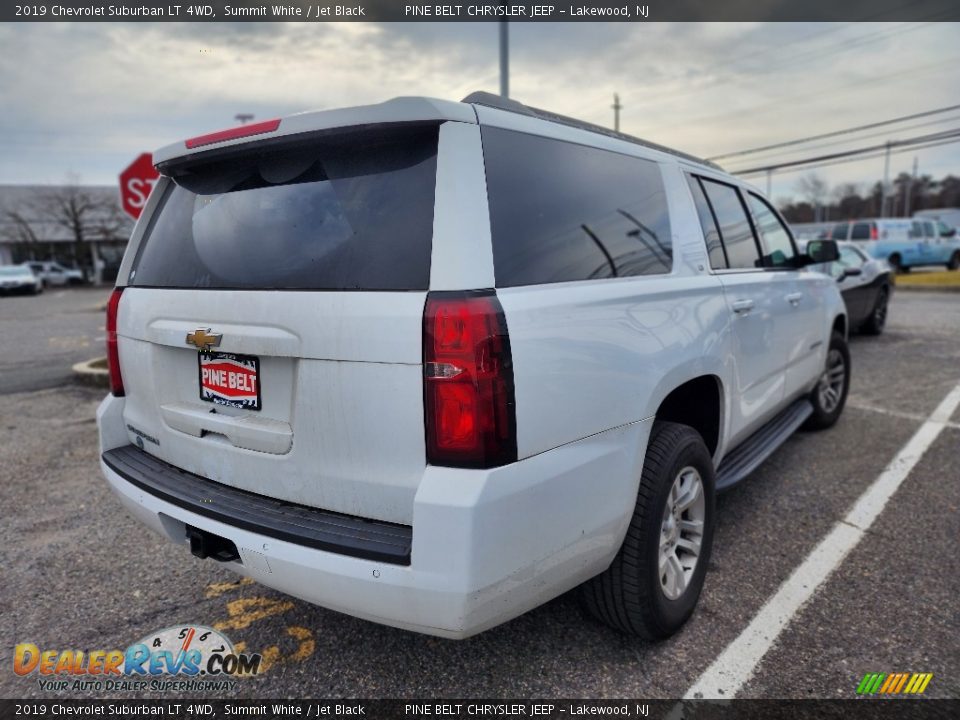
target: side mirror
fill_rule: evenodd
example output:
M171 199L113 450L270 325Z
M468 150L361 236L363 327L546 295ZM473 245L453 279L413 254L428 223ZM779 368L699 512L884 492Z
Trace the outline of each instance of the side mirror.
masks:
M861 268L855 268L851 267L849 268L845 268L841 274L837 279L838 282L842 282L844 280L849 277L856 277L860 276L864 273Z
M809 259L808 264L817 264L833 262L839 259L839 250L836 241L824 239L826 240L814 240L807 243L806 254Z

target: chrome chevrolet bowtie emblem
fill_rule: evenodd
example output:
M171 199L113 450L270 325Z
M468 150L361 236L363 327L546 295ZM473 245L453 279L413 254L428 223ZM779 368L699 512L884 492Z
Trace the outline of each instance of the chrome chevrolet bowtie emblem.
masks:
M212 333L210 328L204 329L200 328L186 335L186 343L194 345L201 351L208 351L213 347L219 347L222 338L222 334L216 334Z

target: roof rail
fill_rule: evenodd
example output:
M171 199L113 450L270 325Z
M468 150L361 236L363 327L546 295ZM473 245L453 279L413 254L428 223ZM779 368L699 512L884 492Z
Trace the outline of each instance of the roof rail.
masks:
M630 135L612 130L598 125L559 114L525 105L517 101L488 92L476 91L467 96L460 102L485 106L534 117L600 134L670 154L709 167L722 171L722 167L715 163L695 156Z

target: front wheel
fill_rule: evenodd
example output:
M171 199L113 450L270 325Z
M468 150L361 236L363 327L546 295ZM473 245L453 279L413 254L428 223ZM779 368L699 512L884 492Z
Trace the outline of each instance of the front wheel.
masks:
M849 388L851 363L847 342L841 333L833 332L831 338L824 370L809 397L814 409L811 415L804 424L804 428L816 430L829 428L837 422L845 404Z
M622 546L608 569L582 586L581 595L587 610L602 622L622 632L652 640L663 639L677 632L692 614L700 595L711 551L714 523L714 470L711 457L699 433L689 426L667 422L656 422L653 427L647 449L635 508Z
M960 269L960 251L955 251L946 266L948 270L953 271Z

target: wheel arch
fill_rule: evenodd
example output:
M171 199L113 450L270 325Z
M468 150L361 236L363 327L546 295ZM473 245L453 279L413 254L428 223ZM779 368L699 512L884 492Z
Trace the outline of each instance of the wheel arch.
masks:
M722 380L717 374L704 374L692 378L678 385L665 394L658 406L655 415L656 420L680 423L694 428L702 437L710 454L715 457L720 444L723 428L725 400Z

